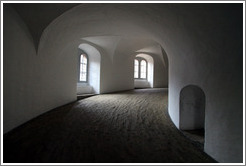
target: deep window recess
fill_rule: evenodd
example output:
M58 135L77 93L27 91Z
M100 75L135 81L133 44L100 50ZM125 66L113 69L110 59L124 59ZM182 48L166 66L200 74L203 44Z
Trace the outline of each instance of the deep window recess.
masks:
M137 79L146 79L147 77L147 61L145 59L137 57L134 61L134 78Z
M81 54L80 57L80 61L79 72L80 70L79 75L79 82L87 82L88 68L88 59L86 55L87 54Z

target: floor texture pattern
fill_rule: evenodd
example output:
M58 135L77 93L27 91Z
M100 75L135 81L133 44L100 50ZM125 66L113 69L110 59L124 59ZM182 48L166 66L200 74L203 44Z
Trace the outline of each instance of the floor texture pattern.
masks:
M118 93L98 95L75 102L50 111L32 120L4 135L4 140L3 154L4 162L12 162L51 163L55 162L60 163L117 163L121 162L128 163L191 163L216 162L207 155L199 148L182 134L173 124L167 112L168 94L167 90L163 89L150 89L140 90L135 90Z

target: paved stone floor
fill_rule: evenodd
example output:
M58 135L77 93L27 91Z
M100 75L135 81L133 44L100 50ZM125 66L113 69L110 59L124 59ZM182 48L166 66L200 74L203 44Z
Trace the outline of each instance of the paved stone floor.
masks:
M129 163L212 163L216 162L206 154L191 141L184 136L172 123L167 112L168 94L167 90L163 89L148 89L142 90L138 89L119 93L98 95L81 100L58 108L50 111L32 120L4 135L3 149L4 162L31 163Z

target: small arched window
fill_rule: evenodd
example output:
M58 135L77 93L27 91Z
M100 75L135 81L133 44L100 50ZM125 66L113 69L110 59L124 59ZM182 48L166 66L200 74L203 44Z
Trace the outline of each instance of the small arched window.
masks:
M147 61L143 58L137 57L136 59L135 57L134 64L134 78L139 79L147 79Z
M147 65L146 60L141 60L140 64L141 64L140 74L140 78L145 79L146 79L146 77L147 71L146 73L147 69L146 71L147 67Z
M87 82L88 70L88 59L86 54L82 54L80 55L80 59L79 74L79 82Z
M135 59L134 62L134 78L139 78L139 61Z

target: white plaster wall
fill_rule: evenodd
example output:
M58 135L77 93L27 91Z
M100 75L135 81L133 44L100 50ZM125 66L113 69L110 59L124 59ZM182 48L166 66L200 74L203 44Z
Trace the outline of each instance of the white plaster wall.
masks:
M136 79L134 81L134 87L137 88L151 88L149 81L146 80Z
M192 84L200 86L206 95L205 122L205 151L219 162L242 162L243 156L243 125L242 74L242 7L231 4L160 4L156 5L132 4L82 4L67 12L55 20L45 29L40 42L38 56L32 57L34 49L30 40L26 34L24 28L16 25L17 21L16 17L8 16L9 22L4 27L8 26L8 31L4 37L4 54L6 65L4 88L9 94L3 93L6 100L4 108L6 119L4 126L6 131L43 111L75 99L76 89L76 59L73 59L73 55L77 55L78 38L88 36L113 35L128 38L150 39L160 44L168 56L169 74L168 82L169 92L169 113L175 125L179 128L179 96L181 89L187 85ZM133 69L133 58L128 56L140 49L154 44L143 40L126 40L129 42L117 43L114 48L110 48L111 56L105 47L98 48L101 54L101 83L100 88L102 92L109 92L133 88L134 84L133 77L129 74ZM25 57L17 60L28 72L20 71L15 71L15 67L11 63L12 58L18 58L16 53ZM29 104L23 99L31 99L37 89L41 92L36 96L39 100ZM154 69L158 74L155 78L162 76L163 68L159 67ZM29 79L22 79L29 71ZM20 77L11 77L17 72ZM39 62L36 66L36 58L40 58ZM24 109L30 105L33 109ZM19 81L21 86L13 83ZM16 114L25 111L24 115ZM19 50L12 50L13 46ZM10 112L15 109L19 111ZM38 105L44 108L37 108ZM154 80L158 86L158 81ZM17 97L15 92L19 92Z
M168 64L168 58L165 51L164 50L159 44L160 43L155 43L157 44L147 47L146 47L137 51L139 53L141 53L141 55L148 55L152 58L154 58L150 60L154 62L153 68L148 68L149 71L147 72L154 74L148 75L148 80L150 80L150 83L151 87L158 88L168 88L168 69L169 71ZM148 66L152 66L151 62ZM143 57L145 58L149 57L147 56L148 57Z
M114 89L115 87L114 91L120 91L124 90L133 89L134 85L133 84L133 71L134 73L133 66L133 61L132 57L120 52L120 54L118 51L117 55L115 55L113 63L113 68L110 70L113 70L113 73Z
M168 88L168 70L169 70L168 66L165 67L163 63L159 57L154 57L155 60L154 67L153 87L156 88Z
M111 40L107 39L106 41L107 45L100 45L103 53L108 53L107 55L102 56L101 69L104 72L101 72L101 93L106 93L125 90L134 89L134 66L133 62L134 60L134 56L132 56L137 49L137 48L131 48L128 44L134 43L138 43L142 40L138 38L127 39L121 35L117 37L121 40L117 40L118 44L114 46L115 40ZM165 87L166 83L162 78L162 71L156 71L155 75L160 76L154 79L159 80L160 84L159 87ZM96 44L100 44L101 39L102 40L106 38L98 36L99 37L93 37ZM148 87L153 87L153 80L154 74L149 74L149 78L151 85L146 86ZM138 81L139 87L146 87L145 83ZM163 64L159 62L157 67L162 68ZM148 57L153 64L153 58L146 55L147 59ZM159 55L155 55L157 60L161 61ZM153 71L153 68L149 68L149 72ZM139 47L141 48L144 46L139 44ZM114 53L113 56L110 53ZM92 38L90 41L93 42ZM115 38L114 36L111 38Z
M87 83L77 83L77 93L78 95L85 94L91 94L95 93L93 87L91 86Z
M170 48L174 48L169 52L169 63L169 113L178 128L179 126L179 94L182 88L190 84L198 85L202 88L206 95L205 118L205 151L219 162L243 162L242 146L243 140L243 121L242 116L243 112L242 91L242 31L241 21L242 15L240 15L240 7L219 5L206 5L202 7L197 6L184 8L182 5L175 10L182 10L183 15L176 16L184 22L177 25L177 33L173 33L169 36L176 43L170 43ZM179 49L174 49L177 45Z
M151 88L155 87L154 86L154 64L153 59L151 64L149 61L148 66L148 73L152 73L150 74L148 74L147 78ZM165 86L162 85L163 89ZM164 77L163 75L161 78Z
M4 72L3 77L3 96L4 100L3 111L4 119L3 123L4 127L4 133L26 121L30 119L35 113L32 113L31 110L35 105L35 101L32 101L33 98L39 98L40 92L38 84L33 84L33 82L38 82L38 78L39 76L37 72L38 61L35 61L36 55L35 50L31 36L28 31L26 25L22 21L14 10L8 6L4 6L4 27L3 31L4 35L4 47L3 68ZM40 113L39 109L35 112Z
M37 55L34 46L32 38L26 26L16 12L8 5L4 5L4 33L3 72L3 96L4 100L3 107L3 114L4 118L3 125L3 132L5 133L31 119L43 113L56 107L70 102L76 99L74 94L76 93L75 87L69 86L75 81L73 77L69 77L74 73L69 73L63 65L72 64L75 59L62 55L62 49L60 49L60 56L48 57ZM74 66L70 66L72 70Z

